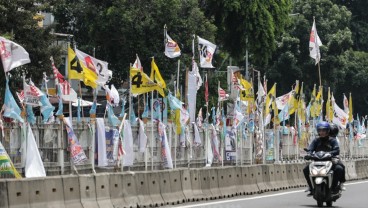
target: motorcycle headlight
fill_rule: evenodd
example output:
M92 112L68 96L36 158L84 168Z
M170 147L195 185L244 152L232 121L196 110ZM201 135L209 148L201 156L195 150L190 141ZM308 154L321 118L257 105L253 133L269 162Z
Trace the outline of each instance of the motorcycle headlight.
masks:
M325 175L327 172L327 170L326 169L322 169L320 172L321 175Z
M317 175L318 173L319 172L315 169L312 169L311 173L313 174L311 175Z

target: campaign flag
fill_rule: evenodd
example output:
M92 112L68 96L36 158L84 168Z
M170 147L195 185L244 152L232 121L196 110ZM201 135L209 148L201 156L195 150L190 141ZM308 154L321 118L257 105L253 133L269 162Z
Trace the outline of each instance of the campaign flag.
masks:
M144 123L140 118L139 120L139 124L138 139L139 143L138 146L139 152L144 153L146 151L147 141L147 136L145 132L145 127Z
M33 112L33 109L31 105L26 105L26 109L27 119L28 123L32 124L32 125L36 123L36 118Z
M21 176L16 169L13 164L9 156L6 151L0 140L0 175L5 174L11 174L15 176L15 178L22 178Z
M288 93L283 95L276 98L276 103L277 107L279 110L283 110L288 103L290 98L291 98L292 94L292 91L291 91Z
M310 56L311 58L315 59L315 64L316 64L320 61L321 57L320 51L319 47L322 46L322 43L317 33L316 25L314 19L312 27L310 34L309 46Z
M28 52L21 46L18 44L5 38L0 36L0 54L3 66L4 72L6 73L17 67L31 62L29 56Z
M89 69L82 61L81 62L75 52L69 47L68 48L68 75L69 79L77 79L83 81L85 85L95 88L97 87L97 82L98 76L97 71L94 70L96 69L91 66L93 65L89 65Z
M288 120L290 117L289 113L288 104L285 105L285 106L278 115L278 118L280 122L283 122L284 120Z
M183 104L184 103L177 98L172 95L170 91L169 93L168 96L169 106L170 104L170 109L174 110L181 109Z
M158 127L158 131L159 137L161 141L161 156L164 168L172 169L173 167L173 166L170 147L168 141L166 134L166 126L161 122L159 122Z
M198 35L198 47L200 59L200 67L205 68L214 68L214 66L212 64L213 57L217 46L209 41L199 37Z
M174 58L179 56L181 55L181 51L177 43L170 37L165 28L165 52L164 52L166 56L170 58Z
M349 102L345 94L343 94L343 104L344 112L348 114L349 114Z
M134 96L142 94L153 91L154 90L160 90L160 88L163 94L162 88L159 87L157 83L150 79L148 75L136 68L131 67L130 69L131 85L131 92L133 95Z
M136 54L136 58L135 62L134 62L132 67L138 69L142 72L143 72L143 67L139 58L138 54Z
M104 88L106 92L106 98L107 102L109 102L112 106L116 107L119 106L120 97L118 92L116 88L115 88L113 84L111 85L111 89L109 89L108 85L105 85Z
M25 174L26 178L37 177L46 177L46 173L40 153L36 143L34 135L31 128L30 124L28 122L28 126L27 141L26 139L27 144L26 159L25 170Z
M276 83L275 83L268 93L267 93L265 105L265 115L267 116L269 114L270 110L269 108L273 101L276 97Z
M8 79L6 79L6 88L5 92L4 107L3 105L4 112L3 116L6 117L18 120L19 122L23 123L24 121L21 117L20 115L21 111L12 94L9 88Z
M201 75L200 75L198 66L194 59L192 59L192 72L196 78L196 88L197 90L202 86L203 82Z
M160 72L154 60L154 58L152 58L151 65L151 70L150 79L154 81L154 82L158 84L158 91L162 97L166 97L165 96L163 89L167 88L166 87L166 84L160 73Z
M233 124L234 128L237 128L241 123L244 118L244 115L240 112L238 111L236 107L233 109L235 109L234 112L234 119Z
M134 158L133 139L132 131L130 122L127 120L125 120L124 122L123 137L122 135L123 141L124 152L123 159L123 166L133 166Z
M26 105L39 106L40 104L40 97L44 95L44 94L40 89L36 87L32 81L31 80L29 86L28 84L24 82L23 84L24 90L24 99L23 103L28 104Z
M352 96L350 92L349 99L349 115L348 113L349 117L349 121L350 123L353 122L353 111Z
M222 88L218 86L218 99L219 101L223 101L228 100L226 99L230 96L226 93L226 91L222 89Z
M198 113L197 120L196 118L196 123L199 128L202 128L203 122L202 109L201 107Z
M349 115L342 110L336 103L333 103L333 123L334 123L340 127L340 128L345 129L347 125L349 117Z
M85 66L91 71L97 74L98 77L97 78L96 83L102 86L106 84L112 77L112 71L108 69L108 63L95 58L77 49L76 48L75 52L77 56L81 63Z
M83 164L86 160L87 162L87 158L82 147L79 142L75 134L69 118L64 117L63 121L64 121L67 132L68 142L69 143L70 157L74 165Z
M209 94L208 81L207 74L206 74L205 89L205 99L207 105L209 101Z

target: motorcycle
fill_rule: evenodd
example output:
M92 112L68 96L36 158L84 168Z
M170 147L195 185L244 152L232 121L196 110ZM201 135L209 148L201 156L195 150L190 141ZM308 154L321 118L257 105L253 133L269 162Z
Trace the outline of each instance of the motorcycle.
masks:
M339 188L339 192L335 194L332 194L332 180L334 176L333 170L331 170L333 163L334 158L329 153L322 151L318 151L320 152L315 152L309 155L305 156L305 159L313 161L309 165L309 169L310 173L309 175L314 191L313 197L317 202L318 207L323 207L323 203L326 202L327 207L331 207L334 202L341 197L341 191Z

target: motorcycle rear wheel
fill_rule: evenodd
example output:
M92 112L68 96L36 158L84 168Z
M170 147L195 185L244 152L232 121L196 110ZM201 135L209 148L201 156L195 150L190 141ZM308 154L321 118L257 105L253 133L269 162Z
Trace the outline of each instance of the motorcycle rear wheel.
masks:
M327 203L326 201L326 206L328 207L332 207L333 203L332 201L328 201Z
M323 201L317 201L317 206L319 207L323 207Z

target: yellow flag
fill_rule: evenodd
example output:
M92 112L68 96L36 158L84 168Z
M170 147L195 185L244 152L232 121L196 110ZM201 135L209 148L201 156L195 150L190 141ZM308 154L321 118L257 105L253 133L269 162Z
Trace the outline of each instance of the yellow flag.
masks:
M96 72L90 69L78 60L78 58L73 50L68 45L68 75L69 79L77 79L83 81L85 85L89 86L93 88L97 87L96 79L97 81L98 76Z
M278 110L276 102L276 99L273 99L272 104L272 106L274 114L274 122L275 124L279 124L280 123L278 114Z
M82 72L83 72L82 66L81 66L75 53L70 47L69 45L68 48L68 78L70 79L74 79L83 80L84 76Z
M349 121L350 123L353 122L353 109L352 100L352 96L350 92L349 99Z
M159 92L164 98L165 96L163 89L166 88L166 84L160 73L158 68L154 60L155 59L152 59L151 66L151 70L150 79L157 83L161 90L159 90Z
M162 90L159 86L148 77L148 75L143 72L139 69L131 67L130 69L131 85L131 91L133 95L139 95L145 93L150 92L154 90Z
M275 100L276 96L276 83L275 83L268 93L266 97L265 108L265 114L263 115L267 116L268 115L270 111L269 107L270 107L272 101Z
M300 89L299 96L300 94L298 104L298 117L300 121L301 121L304 125L306 121L305 110L306 107L305 106L303 90L303 82L302 85Z
M298 106L299 90L299 82L300 81L296 80L296 85L292 93L291 99L290 97L288 104L289 104L289 115L293 114L296 110L297 111Z
M328 88L328 97L326 103L326 116L328 121L331 122L332 122L333 118L333 110L332 106L331 95L330 88Z
M252 84L246 80L242 78L240 78L240 82L242 86L244 89L248 89L252 88Z
M316 103L315 110L315 117L317 117L321 114L322 110L322 106L323 96L322 92L323 88L321 85L319 88L318 94L317 92L316 100L315 105Z
M310 109L310 114L312 118L315 118L316 116L316 108L315 110L316 106L316 86L315 84L311 95L310 106L311 104Z
M21 176L16 169L13 164L10 158L1 142L0 143L0 175L3 174L11 174L15 176L15 178L19 179L22 178Z

